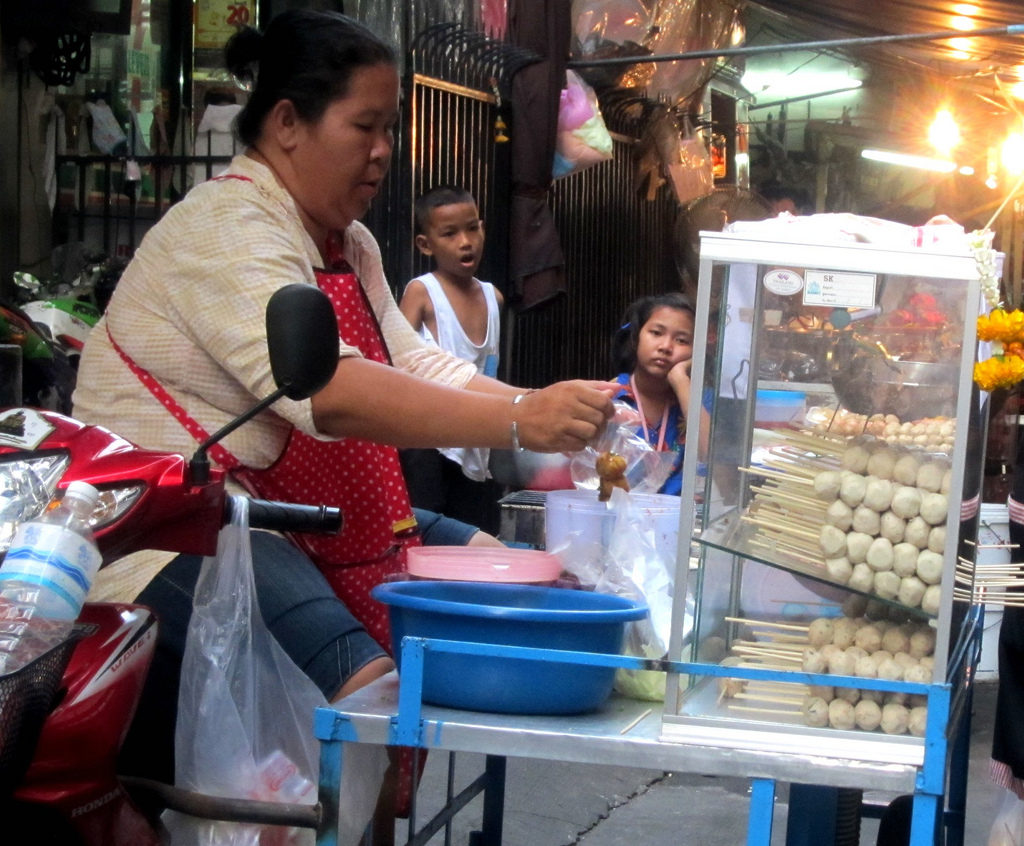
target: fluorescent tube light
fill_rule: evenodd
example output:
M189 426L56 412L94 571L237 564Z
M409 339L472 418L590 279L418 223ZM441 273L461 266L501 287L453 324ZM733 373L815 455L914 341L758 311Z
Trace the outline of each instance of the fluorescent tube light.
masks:
M922 156L875 149L865 149L860 153L863 158L884 163L893 164L911 168L947 173L954 171L957 167L955 163L951 161Z

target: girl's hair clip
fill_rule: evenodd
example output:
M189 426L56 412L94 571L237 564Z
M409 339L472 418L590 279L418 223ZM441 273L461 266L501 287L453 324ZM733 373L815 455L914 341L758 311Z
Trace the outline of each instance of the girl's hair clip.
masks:
M629 329L631 327L631 323L627 322L620 327L620 331L621 330Z

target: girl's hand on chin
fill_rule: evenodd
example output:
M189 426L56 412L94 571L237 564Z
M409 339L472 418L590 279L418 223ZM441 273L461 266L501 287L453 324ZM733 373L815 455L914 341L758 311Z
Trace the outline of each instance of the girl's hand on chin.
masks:
M692 359L686 359L675 364L667 374L667 378L670 384L673 388L684 387L688 387L692 368Z

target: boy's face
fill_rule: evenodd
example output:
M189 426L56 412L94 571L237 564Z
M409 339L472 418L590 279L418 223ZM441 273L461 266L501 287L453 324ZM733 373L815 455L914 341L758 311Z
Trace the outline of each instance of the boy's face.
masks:
M484 242L484 227L475 203L466 202L439 206L431 210L425 232L416 236L415 243L423 254L433 257L438 271L459 278L471 277L475 274L481 259Z

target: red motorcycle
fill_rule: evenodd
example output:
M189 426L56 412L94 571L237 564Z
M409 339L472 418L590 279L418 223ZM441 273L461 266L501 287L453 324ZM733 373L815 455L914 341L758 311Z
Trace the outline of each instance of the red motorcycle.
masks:
M136 709L156 643L156 618L142 605L87 604L69 641L21 670L0 677L0 827L3 843L79 843L88 846L141 846L161 843L158 833L132 797L208 818L316 826L318 808L307 806L275 806L241 800L216 800L139 779L119 779L116 769L117 756ZM38 514L70 481L85 480L100 490L102 496L93 518L93 530L105 564L135 550L154 549L202 555L216 554L218 535L228 516L224 471L209 466L207 448L283 396L306 399L330 381L339 355L335 314L323 293L311 286L293 285L280 289L267 306L268 351L278 390L202 444L190 460L180 455L142 449L102 427L87 425L53 412L24 408L0 410L0 555L5 553L17 524ZM252 500L249 526L289 532L340 530L341 516L336 508Z

